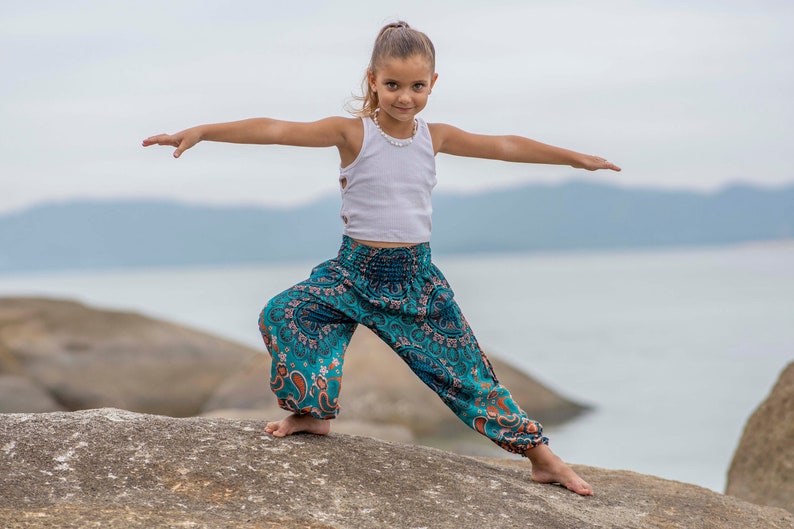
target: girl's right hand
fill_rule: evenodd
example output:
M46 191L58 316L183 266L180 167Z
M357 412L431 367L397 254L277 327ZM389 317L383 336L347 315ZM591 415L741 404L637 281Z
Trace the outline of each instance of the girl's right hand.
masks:
M173 154L174 158L179 158L183 152L197 144L201 139L201 132L196 128L190 128L172 135L168 134L161 134L149 137L142 141L142 145L145 147L152 145L160 145L177 147Z
M621 172L621 168L609 161L601 157L593 155L587 155L581 154L578 158L571 166L578 169L585 169L591 171L606 169Z

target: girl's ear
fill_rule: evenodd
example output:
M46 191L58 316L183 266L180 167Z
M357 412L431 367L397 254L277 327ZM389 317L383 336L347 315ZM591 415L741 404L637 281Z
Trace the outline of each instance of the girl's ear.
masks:
M372 92L377 93L375 76L372 70L368 69L367 72L367 80L369 85Z
M429 92L432 92L432 90L438 78L438 73L434 73L430 83Z

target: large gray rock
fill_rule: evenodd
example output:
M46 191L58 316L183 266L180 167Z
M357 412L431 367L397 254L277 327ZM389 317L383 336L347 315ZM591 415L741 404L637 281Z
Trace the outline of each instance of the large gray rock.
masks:
M24 376L0 374L0 413L10 413L22 411L37 413L42 412L66 411L46 390L34 381Z
M111 406L136 411L181 416L197 415L206 400L221 382L257 354L254 350L181 326L156 320L132 313L93 309L72 301L30 298L0 298L0 374L24 376L48 394L58 404L70 410ZM38 411L31 408L9 409L12 399L8 394L0 394L0 400L7 402L4 411Z
M479 443L479 436L471 432L381 339L361 325L355 332L345 355L343 388L340 397L340 421L354 420L374 424L386 424L400 426L407 429L420 439L447 442L451 439L468 439L468 443ZM244 369L224 382L206 403L203 412L207 414L218 410L257 409L270 418L285 415L277 406L267 385L270 375L270 358L265 354L252 360ZM509 388L517 402L534 418L547 424L562 422L582 412L586 408L558 394L505 362L491 357L494 369L502 384Z
M359 437L298 435L279 440L262 434L262 423L202 418L178 419L104 409L69 413L0 415L0 527L119 528L184 527L201 528L360 529L430 527L434 529L542 527L548 529L586 529L590 528L697 529L749 528L790 529L794 526L794 516L781 509L760 506L691 485L631 473L575 467L597 490L594 498L580 497L558 487L531 483L527 462L512 462L505 466L427 448L401 445Z
M767 399L761 404L748 421L730 467L726 493L762 505L782 507L794 514L794 361L785 368Z

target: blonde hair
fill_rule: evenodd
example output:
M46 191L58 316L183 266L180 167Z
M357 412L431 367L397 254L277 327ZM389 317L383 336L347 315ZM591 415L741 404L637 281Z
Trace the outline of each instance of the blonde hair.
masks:
M367 72L375 72L377 66L385 59L390 58L405 59L418 54L429 61L432 72L435 72L435 48L427 35L410 27L407 22L399 21L385 25L376 38ZM372 90L366 73L362 83L363 96L356 96L355 99L361 102L361 109L350 110L353 114L362 117L372 116L379 105L378 94Z

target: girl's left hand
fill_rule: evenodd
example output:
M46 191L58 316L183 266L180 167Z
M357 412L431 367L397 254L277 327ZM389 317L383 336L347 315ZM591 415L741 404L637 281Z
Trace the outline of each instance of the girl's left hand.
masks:
M572 164L572 167L580 169L584 169L592 171L596 170L607 169L615 171L621 171L621 168L605 159L601 157L592 155L583 155L576 163Z
M201 139L200 127L194 127L175 134L161 134L149 137L142 141L142 145L145 147L153 145L170 146L177 147L173 154L174 158L179 158L183 152L197 144Z

